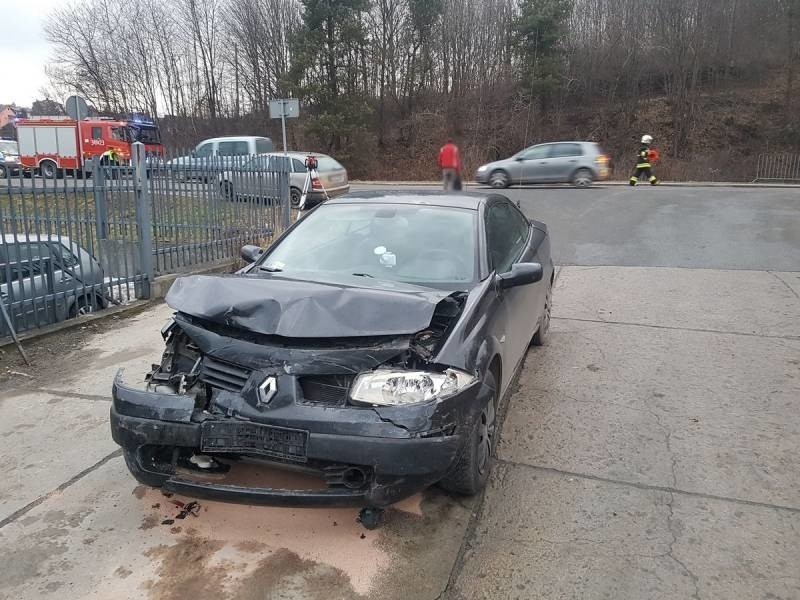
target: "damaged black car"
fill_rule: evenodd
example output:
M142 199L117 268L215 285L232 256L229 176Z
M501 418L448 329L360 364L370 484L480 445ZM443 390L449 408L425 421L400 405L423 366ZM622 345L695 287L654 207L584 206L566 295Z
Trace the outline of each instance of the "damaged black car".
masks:
M128 384L120 371L112 387L111 430L134 477L144 484L195 497L252 504L307 506L361 506L364 521L374 520L380 509L437 482L451 492L470 495L480 491L487 481L498 406L530 344L543 344L549 327L554 271L546 225L526 217L513 202L500 195L413 193L374 193L337 197L306 214L266 250L247 245L241 252L250 264L236 275L195 275L176 279L165 300L176 312L162 332L167 348L141 386ZM243 483L228 476L242 465L255 463L308 473L320 483L305 489L291 489L265 481Z

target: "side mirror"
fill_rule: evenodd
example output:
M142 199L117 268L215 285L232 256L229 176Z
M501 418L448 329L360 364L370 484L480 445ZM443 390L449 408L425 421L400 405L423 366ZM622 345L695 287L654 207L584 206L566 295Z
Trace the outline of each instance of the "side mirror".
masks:
M248 263L252 263L256 261L260 256L263 252L262 248L258 246L254 245L244 245L240 251L240 255L243 260Z
M525 160L524 156L517 156L516 158L515 156L515 161L520 162L524 161Z
M190 156L193 158L197 157L196 156L196 151L193 149L192 151L191 149Z
M505 289L539 282L543 276L543 269L540 263L518 263L513 265L510 272L496 275L497 283L501 289Z

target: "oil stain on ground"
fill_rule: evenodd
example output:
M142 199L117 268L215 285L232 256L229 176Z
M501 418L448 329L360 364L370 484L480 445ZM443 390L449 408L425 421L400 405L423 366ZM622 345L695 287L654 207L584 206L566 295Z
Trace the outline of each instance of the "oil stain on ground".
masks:
M146 552L146 557L161 561L156 573L157 580L147 583L149 600L158 600L257 600L288 598L302 598L310 600L357 600L363 597L355 593L343 572L327 565L305 559L286 549L269 552L264 545L252 542L235 546L238 551L256 555L266 553L263 558L255 557L255 566L242 574L243 566L227 560L215 561L215 555L223 549L225 543L188 534L172 546L161 545Z

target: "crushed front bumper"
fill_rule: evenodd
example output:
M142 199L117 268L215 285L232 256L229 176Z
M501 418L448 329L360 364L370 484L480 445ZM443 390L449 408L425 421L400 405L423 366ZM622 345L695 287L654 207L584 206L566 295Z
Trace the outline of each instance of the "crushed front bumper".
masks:
M139 390L125 385L119 374L113 386L111 425L113 440L125 449L129 467L142 480L166 490L194 497L250 504L285 506L386 506L437 482L453 467L473 426L481 399L489 392L479 382L459 394L435 404L390 409L362 407L325 408L290 402L256 416L251 412L245 421L238 415L211 414L196 408L193 397ZM204 425L231 422L285 428L305 432L305 446L301 464L281 458L267 459L277 467L299 467L316 472L326 480L328 487L309 489L288 489L265 487L246 487L187 477L174 461L163 460L164 455L198 452L203 448ZM336 475L350 469L364 474L363 485L347 485ZM201 453L224 458L206 450Z

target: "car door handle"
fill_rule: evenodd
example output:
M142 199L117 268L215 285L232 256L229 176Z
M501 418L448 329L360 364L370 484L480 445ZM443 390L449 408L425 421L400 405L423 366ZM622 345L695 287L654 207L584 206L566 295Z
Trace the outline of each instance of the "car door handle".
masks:
M576 163L577 161L577 159L572 159L568 161L571 163Z
M540 161L539 163L540 165L544 165L548 164L547 161Z

